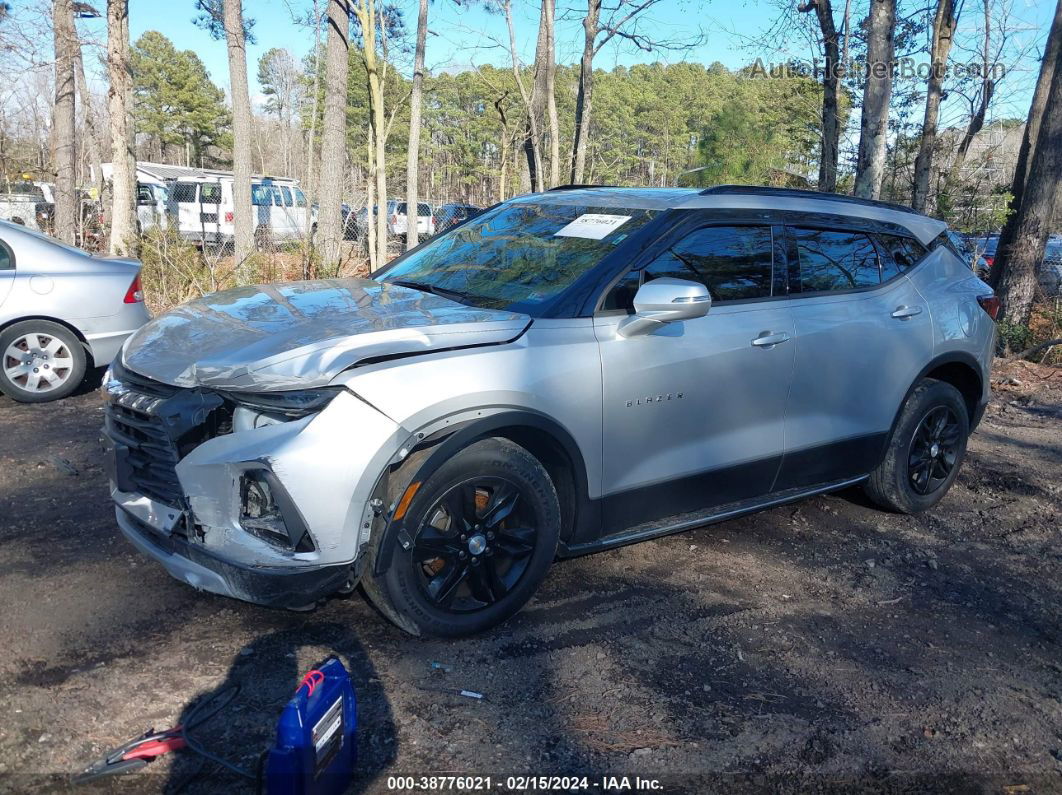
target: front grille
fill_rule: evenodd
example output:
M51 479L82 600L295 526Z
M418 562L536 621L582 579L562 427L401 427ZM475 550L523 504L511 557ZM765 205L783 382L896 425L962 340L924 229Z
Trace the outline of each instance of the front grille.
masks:
M112 368L113 380L104 386L107 394L105 431L115 444L115 475L119 489L144 495L154 500L182 510L187 507L176 471L177 463L203 441L231 431L231 409L219 394L205 390L180 388L156 382L122 368L116 363Z
M177 446L169 437L159 418L147 412L131 408L112 401L107 404L107 415L112 438L125 447L124 453L129 490L174 507L182 507L183 496L175 468L179 458Z

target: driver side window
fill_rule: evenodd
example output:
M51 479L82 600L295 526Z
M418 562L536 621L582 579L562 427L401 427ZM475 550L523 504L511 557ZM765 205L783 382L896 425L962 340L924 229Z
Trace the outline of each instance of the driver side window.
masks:
M707 287L714 302L745 300L770 297L772 288L773 246L771 227L765 226L710 226L696 230L669 247L641 271L631 271L612 288L603 305L604 310L633 309L633 297L640 283L663 277L668 277L700 282Z

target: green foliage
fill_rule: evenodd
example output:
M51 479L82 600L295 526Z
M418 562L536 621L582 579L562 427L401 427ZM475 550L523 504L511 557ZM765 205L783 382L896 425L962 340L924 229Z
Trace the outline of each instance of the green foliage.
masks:
M223 17L223 0L196 0L195 9L200 13L192 20L196 26L208 32L215 40L225 40L225 31ZM253 33L255 20L244 16L243 21L244 35L246 43L251 44L257 43Z
M201 160L207 146L226 147L229 140L230 113L226 105L224 92L212 82L203 63L192 50L178 51L167 37L156 31L147 31L134 43L131 54L134 87L136 130L154 138L161 148L189 144L197 161Z
M704 165L697 175L696 184L707 185L724 183L761 184L768 181L770 174L781 166L785 153L773 126L765 126L747 106L731 101L709 118L699 145L700 154Z

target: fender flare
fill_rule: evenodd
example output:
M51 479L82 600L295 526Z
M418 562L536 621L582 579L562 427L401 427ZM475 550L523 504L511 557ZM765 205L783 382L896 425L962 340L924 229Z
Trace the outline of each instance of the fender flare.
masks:
M476 440L493 435L496 431L506 428L525 428L549 435L563 450L572 468L576 516L573 520L576 526L586 514L589 506L587 473L584 458L575 440L565 428L547 415L531 410L522 409L503 411L480 418L471 419L443 429L421 440L406 458L410 458L417 452L434 447L410 477L408 482L424 482L455 454ZM389 504L386 513L380 517L384 522L373 566L373 574L382 575L391 566L395 541L404 548L412 541L404 518L394 520L395 504ZM374 494L386 488L389 478L382 476Z
M953 351L936 356L920 370L907 389L897 409L884 443L879 461L884 457L888 444L892 437L898 424L904 408L911 394L919 383L932 371L947 364L962 364L970 368L981 383L982 395L986 377L980 363L972 354L962 351ZM980 394L977 403L982 406L982 411L977 412L976 416L969 417L971 433L980 420L980 414L984 412Z

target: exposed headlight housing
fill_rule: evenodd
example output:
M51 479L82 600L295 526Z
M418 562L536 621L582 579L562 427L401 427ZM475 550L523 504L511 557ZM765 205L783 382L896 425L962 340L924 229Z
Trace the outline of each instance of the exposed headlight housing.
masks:
M257 393L230 392L226 395L235 403L263 413L281 415L290 419L306 416L320 411L345 388L342 387L323 387L314 389Z
M227 393L226 397L236 404L233 414L233 430L238 432L286 422L319 412L342 391L343 387L327 387L318 389L265 393Z

